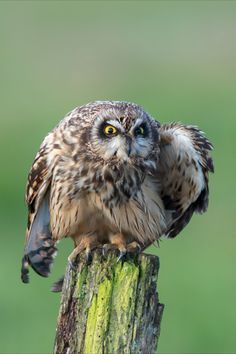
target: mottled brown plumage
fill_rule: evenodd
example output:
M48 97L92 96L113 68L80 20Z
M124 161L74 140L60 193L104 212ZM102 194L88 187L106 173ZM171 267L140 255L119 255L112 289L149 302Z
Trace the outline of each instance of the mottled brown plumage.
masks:
M106 249L111 247L119 249L122 255L139 247L143 249L165 234L171 237L176 236L188 223L194 211L205 212L208 202L208 171L213 172L213 163L209 155L212 145L196 127L174 123L162 125L156 121L139 106L128 102L106 102L91 103L75 109L66 116L45 138L35 159L29 174L26 197L29 213L25 252L22 269L22 280L28 282L28 264L32 266L35 271L44 276L48 276L56 249L55 242L68 235L74 239L75 249L69 258L71 262L84 248L89 253L91 249L102 246Z

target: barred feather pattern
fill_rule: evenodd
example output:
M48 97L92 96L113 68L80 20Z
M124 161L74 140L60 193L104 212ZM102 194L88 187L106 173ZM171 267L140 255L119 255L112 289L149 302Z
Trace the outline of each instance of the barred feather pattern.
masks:
M24 274L28 262L38 273L45 276L49 274L53 256L56 251L55 243L68 235L77 240L82 235L96 235L100 243L107 243L111 234L122 233L128 243L136 241L144 248L156 241L164 234L174 238L186 225L194 212L205 212L208 204L208 173L213 171L213 163L209 153L213 146L198 128L177 123L166 124L162 125L154 119L139 106L130 102L108 101L97 101L74 109L46 136L36 156L28 178L26 197L29 213L23 269ZM103 134L106 125L112 126L116 134L111 138ZM47 207L50 218L48 226L43 219L47 212Z
M175 237L187 224L195 211L201 213L206 211L208 206L208 198L209 194L208 183L208 176L209 172L214 172L213 161L209 154L213 147L209 141L197 127L188 125L184 125L179 123L166 124L161 126L160 131L161 140L160 145L160 162L158 172L158 177L162 186L161 194L169 220L167 230L164 232L170 237Z

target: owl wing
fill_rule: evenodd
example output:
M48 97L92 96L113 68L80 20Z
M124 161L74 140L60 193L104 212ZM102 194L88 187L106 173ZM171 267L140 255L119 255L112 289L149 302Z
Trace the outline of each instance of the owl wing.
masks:
M208 206L208 197L209 193L208 184L208 176L209 172L214 172L213 162L209 154L212 149L212 145L199 129L193 126L188 126L176 123L162 125L159 129L160 137L160 146L159 167L158 178L161 183L161 195L166 211L168 228L165 232L167 236L173 238L188 224L194 212L202 213L205 212Z
M48 158L50 150L48 145L45 141L41 146L39 151L36 156L30 171L26 191L26 201L28 208L28 224L26 232L26 237L24 255L22 261L21 277L23 282L29 282L28 273L28 269L29 265L39 274L43 276L48 276L53 261L53 257L56 251L55 242L52 238L50 228L49 198L50 192L50 188L53 166L54 163L50 159L50 167L48 163Z

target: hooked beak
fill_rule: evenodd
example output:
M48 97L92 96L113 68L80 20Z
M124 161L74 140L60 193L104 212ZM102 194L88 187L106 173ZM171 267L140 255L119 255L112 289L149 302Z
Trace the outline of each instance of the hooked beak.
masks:
M115 156L119 157L117 158L125 162L127 162L129 159L132 152L132 139L130 136L126 135L124 135L120 140L118 149L115 151L114 156Z

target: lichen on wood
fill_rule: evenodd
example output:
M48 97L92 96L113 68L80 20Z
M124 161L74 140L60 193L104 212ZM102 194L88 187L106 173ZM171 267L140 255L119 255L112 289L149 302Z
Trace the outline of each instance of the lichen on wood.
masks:
M143 254L125 259L127 260L117 262L117 256L115 252L109 252L106 258L103 257L100 250L96 250L93 254L92 264L87 265L83 253L80 257L76 269L67 268L63 288L54 349L54 354L136 354L140 353L151 354L155 352L160 331L160 324L164 305L159 303L156 287L159 265L159 257Z

